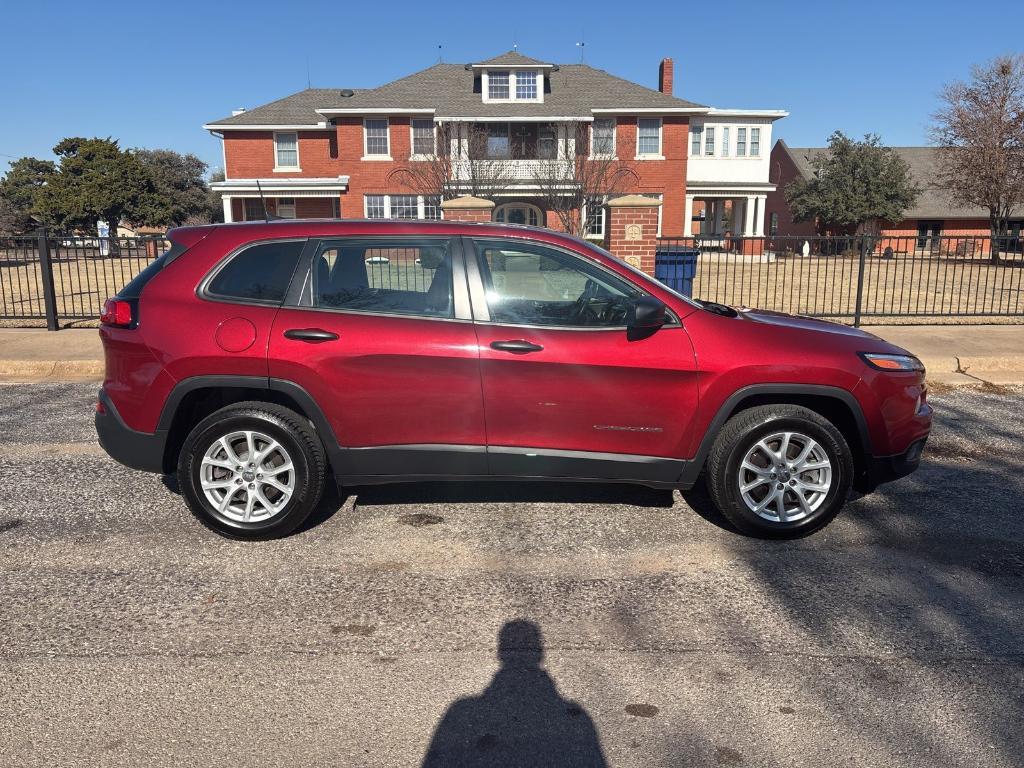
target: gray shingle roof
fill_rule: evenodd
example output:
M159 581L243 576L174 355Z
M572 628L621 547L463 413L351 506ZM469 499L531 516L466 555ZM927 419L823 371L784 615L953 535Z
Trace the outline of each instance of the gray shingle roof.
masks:
M510 50L510 51L482 62L477 62L478 64L490 66L492 65L499 66L507 65L512 66L529 66L548 65L548 63L522 55L516 50Z
M229 118L215 121L210 125L316 124L324 119L315 109L434 109L437 117L591 117L591 109L703 109L703 105L677 98L623 79L587 65L569 64L546 72L544 103L509 102L485 104L482 99L479 71L468 70L463 65L441 63L373 89L356 90L350 98L341 97L339 89L309 89ZM504 60L509 54L504 54L497 59Z
M910 167L912 176L922 191L914 207L906 212L905 217L909 219L959 219L989 218L987 209L953 204L950 200L949 190L939 182L937 167L939 149L931 147L893 147L892 150L906 161ZM813 172L811 162L815 157L827 155L829 148L799 148L789 147L781 142L790 154L800 173L806 178L810 178Z

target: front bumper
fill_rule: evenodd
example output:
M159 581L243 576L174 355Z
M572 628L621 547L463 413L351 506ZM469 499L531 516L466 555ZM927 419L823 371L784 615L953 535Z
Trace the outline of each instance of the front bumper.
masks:
M927 440L927 436L912 443L904 453L882 457L868 457L864 469L855 486L856 490L863 493L871 492L879 485L907 476L917 469Z
M112 458L129 468L158 473L164 473L164 457L167 435L165 431L159 430L154 433L146 433L133 430L125 424L106 392L101 389L98 395L99 407L95 415L95 424L100 445Z

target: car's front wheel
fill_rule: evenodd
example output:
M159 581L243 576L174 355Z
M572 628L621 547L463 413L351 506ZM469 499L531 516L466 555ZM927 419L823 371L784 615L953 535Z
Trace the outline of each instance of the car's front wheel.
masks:
M845 502L851 485L854 469L851 451L841 432L828 420L807 408L789 405L766 405L743 411L729 420L718 435L708 458L706 475L711 496L718 510L741 531L761 537L784 538L804 535L825 525L837 514Z
M271 403L243 402L220 409L197 424L186 439L179 457L178 470L179 487L191 510L203 523L216 532L232 538L263 539L279 537L291 532L309 516L321 497L326 475L326 462L322 445L306 420L289 409Z

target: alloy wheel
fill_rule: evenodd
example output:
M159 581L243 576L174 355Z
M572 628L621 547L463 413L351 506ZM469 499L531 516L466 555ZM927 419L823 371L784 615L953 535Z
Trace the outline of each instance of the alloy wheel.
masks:
M760 439L749 449L739 467L737 480L742 499L749 509L766 520L778 523L796 522L811 516L824 502L832 486L833 473L831 460L822 446L812 438L799 432L777 432Z
M246 430L229 433L215 440L203 454L200 470L200 484L207 501L217 513L230 520L242 523L262 522L279 514L287 505L295 491L296 478L294 466L287 450L273 437L259 431Z

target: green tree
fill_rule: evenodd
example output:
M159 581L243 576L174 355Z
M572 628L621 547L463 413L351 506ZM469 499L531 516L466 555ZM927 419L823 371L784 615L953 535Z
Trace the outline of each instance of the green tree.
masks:
M79 228L94 232L98 220L108 221L113 233L121 220L134 221L145 201L156 189L145 166L134 154L121 150L117 141L110 138L66 138L53 149L59 160L59 169L35 194L35 208L48 222L68 230Z
M193 154L181 154L172 150L158 149L136 149L133 153L147 171L153 184L152 192L144 196L131 217L131 223L152 226L175 226L190 222L211 222L213 212L210 205L209 189L204 177L208 165Z
M24 157L12 162L7 173L0 181L0 232L19 234L31 229L35 226L31 216L35 211L35 204L37 193L56 173L55 163L30 157Z
M906 210L914 204L921 190L913 181L908 164L890 149L881 145L880 138L874 134L867 134L862 141L855 141L838 130L829 137L829 150L815 157L811 164L814 172L811 178L798 180L786 187L784 193L796 221L815 221L822 230L862 231L870 223L901 220Z

